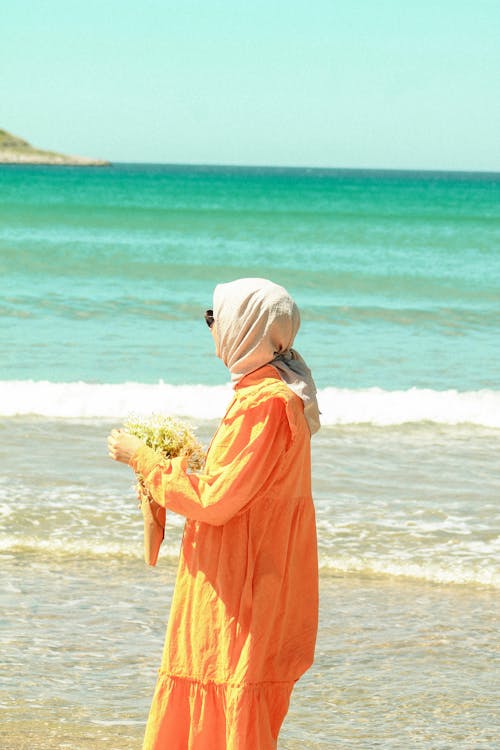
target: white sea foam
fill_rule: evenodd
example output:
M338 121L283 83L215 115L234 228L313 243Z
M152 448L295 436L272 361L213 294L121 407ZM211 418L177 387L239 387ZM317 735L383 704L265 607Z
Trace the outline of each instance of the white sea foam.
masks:
M347 576L352 575L364 578L384 577L393 578L407 578L415 580L441 584L476 585L500 588L500 572L497 565L480 559L465 561L446 559L424 562L415 560L397 561L382 557L372 559L363 556L322 554L318 560L321 574L335 573ZM55 557L127 558L139 561L143 559L142 544L138 538L133 544L129 541L117 541L93 540L82 538L63 539L59 538L39 538L25 535L21 537L3 535L0 539L0 548L3 554L21 555L26 554L49 555ZM161 548L159 565L169 563L177 564L179 549L178 543L164 543Z
M143 546L139 538L133 543L128 540L119 541L95 540L74 537L67 539L53 537L43 538L25 535L24 537L3 535L0 539L0 548L3 554L8 553L22 554L29 553L45 554L55 557L71 557L75 558L88 557L108 557L113 558L117 557L139 559L143 558ZM174 562L178 559L179 550L178 545L173 544L169 545L164 543L161 549L161 557Z
M122 418L130 413L147 414L154 412L166 413L197 419L208 420L220 418L232 396L231 386L227 384L218 386L194 385L172 385L162 382L154 384L131 383L113 384L97 384L81 382L61 383L28 380L0 382L0 416L34 415L63 418ZM322 414L322 424L326 426L361 424L386 426L429 421L446 425L469 424L500 429L500 391L484 390L461 392L454 390L442 391L412 388L405 391L386 391L377 387L356 390L327 387L319 391L318 397Z
M215 419L222 417L233 392L229 384L218 386L190 385L171 385L161 382L154 384L131 383L113 384L97 384L81 382L57 383L46 381L2 381L0 385L0 416L38 415L48 417L79 418L122 418L131 413L137 414L164 413L200 419Z
M460 392L456 390L438 390L413 388L403 391L386 391L377 387L358 390L327 388L318 393L324 425L360 424L364 423L383 426L427 421L449 425L470 424L495 428L500 428L500 391L484 390Z
M497 564L487 563L480 560L472 561L444 560L427 562L407 560L393 560L381 557L377 559L366 559L354 556L346 556L332 557L324 554L320 560L320 569L347 575L357 575L370 578L379 577L406 578L440 584L477 585L500 588L500 572Z

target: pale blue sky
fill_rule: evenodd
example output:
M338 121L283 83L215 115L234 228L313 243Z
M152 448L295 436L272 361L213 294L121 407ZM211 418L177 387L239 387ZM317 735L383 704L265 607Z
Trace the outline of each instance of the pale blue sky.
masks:
M2 3L0 18L0 126L23 136L39 147L123 161L436 169L500 170L500 3L496 0L478 0L474 2L415 0L197 0L18 0Z

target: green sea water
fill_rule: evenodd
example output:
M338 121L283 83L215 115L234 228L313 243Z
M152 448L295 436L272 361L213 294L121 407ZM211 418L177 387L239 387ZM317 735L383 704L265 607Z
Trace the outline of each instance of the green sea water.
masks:
M496 386L500 369L500 348L490 344L500 324L500 176L491 174L413 173L118 165L102 169L0 166L1 379L24 380L28 360L31 378L61 381L154 382L161 378L170 383L219 383L222 372L207 356L211 349L201 316L210 305L215 284L242 276L267 276L289 288L302 310L303 323L297 344L305 353L320 386L403 388L415 387L474 389Z

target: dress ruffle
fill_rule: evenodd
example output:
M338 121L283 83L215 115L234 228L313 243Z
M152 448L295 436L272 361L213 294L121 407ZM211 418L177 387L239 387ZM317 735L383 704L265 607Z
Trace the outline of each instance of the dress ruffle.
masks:
M276 748L279 731L288 709L293 682L270 682L239 684L204 682L160 672L145 735L143 750L272 750Z

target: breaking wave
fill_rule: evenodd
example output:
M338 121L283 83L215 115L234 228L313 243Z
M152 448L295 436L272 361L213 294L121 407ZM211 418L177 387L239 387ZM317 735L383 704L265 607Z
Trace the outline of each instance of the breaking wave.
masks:
M35 415L53 418L122 418L132 412L138 414L163 413L203 420L219 419L223 414L232 395L230 384L216 386L198 385L171 385L161 381L155 384L132 383L102 384L79 382L62 383L26 380L22 381L4 381L0 383L0 417ZM352 389L328 387L317 392L324 426L367 424L379 426L401 425L407 423L430 422L448 425L468 424L500 429L500 391L487 390L465 391L410 388L404 391L387 391L380 388Z

